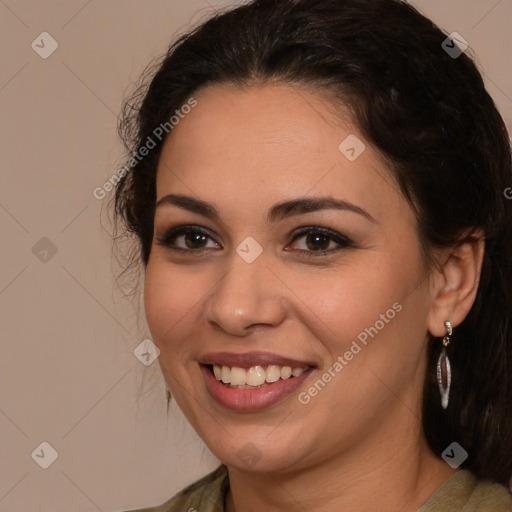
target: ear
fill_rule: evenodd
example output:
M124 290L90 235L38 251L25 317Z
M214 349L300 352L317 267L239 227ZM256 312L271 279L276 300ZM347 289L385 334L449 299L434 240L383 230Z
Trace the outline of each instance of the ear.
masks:
M449 320L454 327L460 324L468 314L474 302L478 288L485 246L484 236L482 230L478 230L456 246L442 251L436 257L437 265L432 272L430 280L430 287L431 305L427 319L427 328L433 336L440 337L445 335L444 321Z

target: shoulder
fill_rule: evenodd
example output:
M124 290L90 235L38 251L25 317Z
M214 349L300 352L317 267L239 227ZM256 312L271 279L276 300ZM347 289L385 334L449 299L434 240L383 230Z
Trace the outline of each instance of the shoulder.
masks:
M217 469L199 480L191 484L182 490L169 500L159 506L129 511L125 512L224 512L224 499L229 483L227 469L225 465L220 465Z
M444 482L417 512L512 512L512 496L505 486L485 480L479 480L470 472L466 470L461 470Z

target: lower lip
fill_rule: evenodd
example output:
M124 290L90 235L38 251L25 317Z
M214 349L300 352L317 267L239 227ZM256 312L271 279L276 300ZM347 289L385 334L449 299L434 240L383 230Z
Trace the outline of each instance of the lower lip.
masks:
M250 389L231 388L217 380L213 374L207 366L200 365L209 393L216 402L229 409L242 412L257 411L271 406L283 400L295 391L309 376L313 370L312 367L297 377L277 381L258 388Z

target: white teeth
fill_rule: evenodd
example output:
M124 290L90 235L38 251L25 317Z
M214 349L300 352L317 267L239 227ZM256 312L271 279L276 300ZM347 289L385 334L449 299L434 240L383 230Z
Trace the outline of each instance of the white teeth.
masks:
M246 383L246 371L242 368L236 367L232 367L234 368L231 368L230 380L230 384L233 385L245 385Z
M285 380L289 378L291 378L290 377L292 373L292 369L290 366L286 366L281 369L281 378Z
M246 371L246 376L247 384L253 386L257 386L262 385L265 381L265 376L266 378L265 372L261 366L255 366ZM232 370L233 373L233 367Z
M230 383L231 372L231 368L227 366L222 366L221 373L221 379L223 383L228 384Z
M213 371L216 379L230 385L230 387L235 387L246 388L257 387L271 383L276 382L281 379L286 380L292 377L298 377L308 369L308 367L300 368L301 367L294 368L287 366L282 367L277 365L269 365L266 369L259 365L252 367L247 370L245 368L213 365Z
M265 378L266 382L270 383L275 382L279 380L281 376L281 369L279 366L275 365L271 365L267 367L266 374Z

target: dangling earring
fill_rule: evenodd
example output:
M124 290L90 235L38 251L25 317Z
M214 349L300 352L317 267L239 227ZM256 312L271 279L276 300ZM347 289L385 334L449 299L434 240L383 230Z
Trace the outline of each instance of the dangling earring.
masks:
M437 362L437 376L438 384L441 396L441 404L443 409L447 408L449 400L449 395L451 383L451 368L449 359L446 352L446 348L450 342L450 337L452 334L452 326L450 321L445 321L444 324L445 325L446 333L442 340L443 347Z

